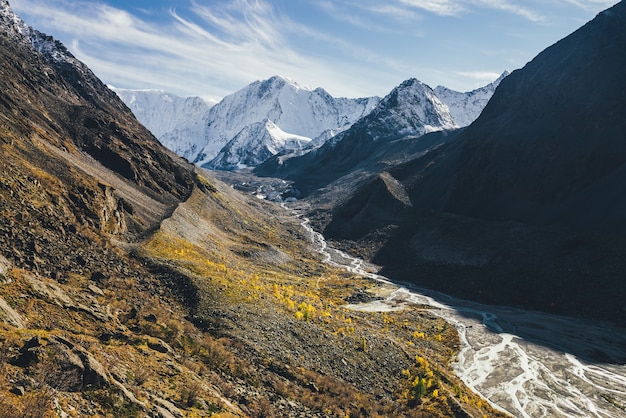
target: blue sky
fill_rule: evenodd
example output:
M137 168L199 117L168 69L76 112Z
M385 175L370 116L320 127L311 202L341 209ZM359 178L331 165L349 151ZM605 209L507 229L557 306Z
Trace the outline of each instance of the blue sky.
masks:
M278 75L286 76L304 85L324 88L335 96L360 97L374 95L383 96L404 80L414 77L432 86L441 85L460 91L468 91L492 81L503 71L520 68L544 49L592 19L599 12L615 4L618 0L98 0L8 0L13 8L28 24L60 40L105 82L121 88L162 89L183 96L197 95L215 101L255 81Z

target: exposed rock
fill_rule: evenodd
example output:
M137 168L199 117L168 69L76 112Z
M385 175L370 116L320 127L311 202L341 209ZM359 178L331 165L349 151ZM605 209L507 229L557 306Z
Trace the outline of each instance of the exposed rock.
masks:
M345 298L345 301L350 304L368 303L377 300L382 300L383 298L378 296L372 295L372 294L362 290L358 290L358 291L349 296Z
M14 326L18 328L25 328L25 323L23 319L20 314L13 309L1 296L0 299L0 320L3 320Z
M11 264L9 260L4 257L4 256L0 255L0 279L4 280L4 277L7 276L7 275L11 268Z
M157 316L154 314L148 314L143 317L144 320L151 323L157 323Z
M44 365L46 376L45 380L50 386L62 391L71 392L78 392L84 389L84 378L86 369L80 356L64 344L51 341L47 346L47 354L49 358L49 362Z
M24 343L19 352L18 356L12 359L11 363L17 366L24 368L41 361L44 355L43 345L43 341L39 336L35 336L30 339Z
M91 354L81 349L76 349L75 352L80 358L84 366L83 385L84 387L99 388L106 387L111 383L109 375L103 365Z
M108 278L106 274L105 274L101 271L96 271L91 274L90 279L99 283L101 283L105 281Z
M159 339L152 339L147 342L148 347L153 350L157 351L161 353L172 353L173 351L171 347L166 343L163 341Z
M98 296L104 296L104 292L99 287L90 284L88 287L89 290L94 294Z
M157 409L163 418L184 418L184 414L171 402L161 398L157 397L152 397L151 400L157 407Z
M22 386L16 386L11 389L10 392L18 396L24 396L25 392L25 388Z

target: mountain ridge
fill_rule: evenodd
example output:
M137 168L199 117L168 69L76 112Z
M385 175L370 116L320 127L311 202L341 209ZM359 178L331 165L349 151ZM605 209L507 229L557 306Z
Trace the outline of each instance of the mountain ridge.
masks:
M420 154L440 144L431 141L434 137L444 141L449 139L446 132L457 129L447 106L438 98L430 87L415 78L405 81L391 91L370 113L353 124L350 128L327 141L323 146L302 155L288 155L278 154L255 168L254 172L258 175L283 178L294 182L294 186L305 196L337 180L353 171L362 169L366 172L381 170L386 164L384 160L406 159L411 155ZM426 140L419 139L426 134L431 134ZM438 132L445 132L442 135L433 135Z
M181 98L161 91L162 103L149 99L149 95L156 96L155 92L119 89L119 94L138 117L168 148L180 155L206 168L227 170L257 166L274 155L289 153L301 154L317 148L346 129L373 110L381 99L376 97L354 99L334 98L322 88L304 87L292 80L281 76L275 76L266 80L256 81L227 97L216 105L222 110L211 110L198 98ZM439 87L433 91L436 97L452 107L455 115L452 122L447 122L446 128L466 126L476 118L499 83L509 73L505 73L491 84L470 92L462 93ZM274 141L271 129L261 133L257 124L265 124L267 120L284 132L280 137L301 138L294 147L287 146L280 139ZM201 103L196 107L184 107L191 117L178 117L174 111L165 111L175 103L187 103L193 99ZM310 139L307 147L302 146L304 138ZM260 142L255 138L260 135L266 139ZM412 78L404 83L413 83L418 81ZM425 115L413 115L418 120ZM208 125L214 125L220 128L213 129ZM412 135L421 133L414 129ZM241 116L245 108L246 117ZM253 137L249 132L256 132ZM424 128L423 133L430 131Z

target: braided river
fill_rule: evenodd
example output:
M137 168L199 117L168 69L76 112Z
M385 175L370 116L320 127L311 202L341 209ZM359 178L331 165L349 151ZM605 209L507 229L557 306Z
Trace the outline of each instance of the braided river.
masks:
M439 293L402 284L392 283L386 278L370 272L363 261L328 246L322 235L313 230L307 218L300 217L303 227L308 231L315 246L326 262L393 287L386 299L365 304L351 305L352 309L375 311L394 310L412 304L429 306L432 312L455 326L459 333L462 345L453 369L467 386L482 396L496 408L515 417L541 418L547 417L626 417L626 331L606 324L504 307L490 306L455 298Z

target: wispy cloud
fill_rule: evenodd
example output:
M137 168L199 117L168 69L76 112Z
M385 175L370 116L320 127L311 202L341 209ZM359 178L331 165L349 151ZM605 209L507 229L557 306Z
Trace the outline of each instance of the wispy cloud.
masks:
M372 32L387 33L399 33L398 29L392 25L381 23L380 17L390 18L397 21L417 21L420 16L407 8L388 4L370 3L361 1L357 2L342 2L327 0L328 1L317 2L316 6L322 10L331 18L339 22L346 23L352 26Z
M485 84L493 81L498 78L501 74L493 72L485 72L478 71L474 72L459 72L456 74Z
M443 16L451 16L466 11L466 7L464 6L462 1L454 0L400 0L400 3L413 7L425 10Z
M596 10L599 6L604 7L608 7L613 5L617 2L614 0L558 0L558 2L564 3L576 6L581 9L586 10Z
M400 5L386 4L378 4L376 5L372 5L367 8L371 12L382 15L386 15L402 21L417 21L422 19L422 16L407 8Z
M507 0L398 0L403 4L413 7L425 10L432 13L443 16L453 16L468 12L475 8L485 8L507 12L520 16L531 21L537 22L543 20L542 16L530 9L513 3Z
M535 22L539 22L544 20L544 18L541 14L534 11L528 8L514 4L508 0L473 0L472 2L480 6L497 10L508 12L522 17L528 20Z
M322 86L335 95L351 96L382 95L406 78L417 77L424 81L445 84L449 79L458 88L472 79L470 73L463 81L459 71L470 71L475 68L513 68L528 61L538 50L526 51L527 40L520 41L508 31L486 25L474 34L468 33L462 49L452 47L458 38L457 23L474 24L484 18L482 11L491 10L502 15L521 16L516 30L531 34L535 23L543 18L536 10L547 13L548 21L575 21L560 18L564 12L577 11L580 19L587 18L590 9L596 14L601 5L612 5L618 0L524 0L468 0L303 0L297 4L274 0L190 0L169 2L177 5L170 10L132 8L126 11L108 5L101 0L10 0L13 8L35 27L60 39L106 83L126 88L162 88L180 95L200 95L208 99L221 98L253 81L279 74L315 87ZM488 30L498 30L507 43L503 45L498 39L485 45ZM429 14L455 17L444 21L427 18ZM505 52L487 55L479 51L486 48ZM491 81L495 73L491 73L484 81ZM512 51L524 51L512 58Z
M200 95L211 101L225 96L255 80L278 74L293 78L304 84L322 86L335 95L361 96L372 89L371 78L381 80L398 71L404 64L389 57L382 56L364 47L292 19L265 0L219 0L212 2L210 7L204 2L191 0L187 7L172 9L158 21L141 19L147 16L140 11L137 15L100 3L83 0L11 0L14 10L27 12L30 24L38 28L44 27L54 35L61 38L75 55L89 66L107 83L126 88L162 88L183 96ZM293 38L316 40L317 51L313 51L295 44ZM402 76L398 75L396 82L402 81ZM394 84L384 87L391 89Z
M12 0L14 9L27 11L29 17L44 22L54 33L63 34L73 53L91 67L106 81L138 87L164 86L184 95L202 94L208 97L221 97L260 77L289 71L294 62L303 61L284 41L284 36L275 28L284 23L268 4L261 1L238 0L234 2L223 2L210 8L194 3L184 17L175 10L171 10L171 20L159 23L149 23L124 11L99 3L76 1ZM214 86L215 91L208 91L203 85ZM288 61L285 57L295 58Z

